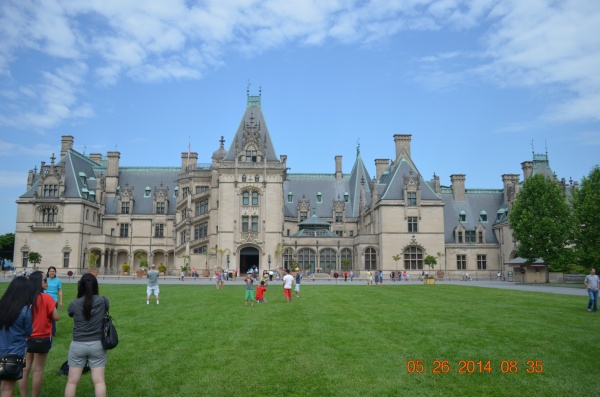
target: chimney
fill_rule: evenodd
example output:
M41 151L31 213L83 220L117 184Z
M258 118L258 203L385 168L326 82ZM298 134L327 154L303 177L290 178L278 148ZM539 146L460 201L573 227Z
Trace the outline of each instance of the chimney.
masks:
M100 153L91 153L89 156L90 160L98 164L102 163L101 162L102 156Z
M400 134L395 134L394 137L396 152L396 161L398 161L401 155L402 151L405 151L408 157L410 157L410 147L411 139L412 135Z
M116 190L118 185L119 167L120 152L113 151L115 152L107 152L108 161L107 159L106 178L105 180L106 184L105 188L107 193L112 195L116 194Z
M433 179L434 183L434 189L436 194L441 194L441 189L440 180L439 176L438 176L434 173Z
M389 164L389 159L377 159L375 160L376 170L376 179L380 181L381 176L386 169L388 168Z
M342 179L343 174L342 173L342 157L341 155L337 155L336 157L335 155L335 170L336 170L335 174L335 178L337 182L341 181Z
M502 178L504 189L504 202L509 204L513 202L516 197L518 191L519 183L519 174L502 174Z
M74 137L70 135L63 135L61 141L61 150L60 157L61 159L66 155L67 151L73 147L74 139Z
M198 155L198 153L194 152L182 152L181 158L182 160L182 172L190 171L196 169L197 165Z
M372 181L372 189L371 194L372 192L371 203L371 207L373 208L378 200L379 200L378 195L378 180L375 178L373 178Z
M521 163L523 174L523 179L525 180L529 178L529 176L531 176L533 166L533 162L531 161L526 161Z
M465 182L466 176L463 174L454 174L450 176L451 180L451 184L453 195L455 201L465 201Z

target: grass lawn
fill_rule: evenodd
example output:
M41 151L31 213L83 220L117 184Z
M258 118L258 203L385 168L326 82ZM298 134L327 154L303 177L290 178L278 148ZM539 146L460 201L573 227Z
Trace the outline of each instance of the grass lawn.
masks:
M120 338L119 346L110 352L106 373L108 396L404 396L543 396L598 395L597 371L600 352L597 339L600 321L599 314L586 312L587 297L449 285L426 286L419 284L384 287L303 285L301 298L286 305L280 284L276 282L266 294L269 303L244 307L244 286L227 285L223 291L204 285L161 285L161 303L145 305L145 286L100 284L100 293L109 297ZM75 283L63 283L65 305L61 310L57 336L48 358L42 396L63 395L67 377L54 375L66 358L72 331L72 319L65 314L68 304L75 296ZM93 387L89 374L83 376L78 388L78 396L93 396ZM0 294L6 289L7 283L0 283Z

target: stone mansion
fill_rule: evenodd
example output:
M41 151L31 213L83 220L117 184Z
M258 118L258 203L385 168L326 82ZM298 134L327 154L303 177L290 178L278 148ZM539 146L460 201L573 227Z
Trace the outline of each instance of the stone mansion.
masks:
M422 262L427 255L438 257L434 272L438 276L455 278L464 272L481 279L495 279L497 272L525 271L528 280L544 281L543 272L533 266L510 266L509 261L515 258L515 244L506 216L522 182L519 174L502 174L503 189L466 189L464 173L451 175L450 186L443 186L438 176L426 181L411 155L411 135L394 134L395 151L392 158L375 159L375 175L369 175L358 148L350 173L342 173L342 156L336 156L332 171L319 174L289 174L285 155L277 156L271 134L267 129L261 107L261 96L248 95L245 113L227 148L222 137L210 163L199 163L197 152L182 152L180 167L121 167L119 151L85 155L73 150L74 136L62 136L60 154L29 172L25 192L19 197L15 241L15 263L26 267L29 252L34 251L43 255L42 267L53 265L61 271L70 270L77 274L86 271L89 255L95 254L101 274L119 274L124 263L137 270L142 259L166 267L169 274L178 273L185 262L199 271L219 267L245 271L255 264L260 270L295 267L314 272L382 270L386 273L406 270L414 276L429 268ZM523 180L536 172L555 177L549 166L547 154L534 154L533 159L521 163ZM563 180L562 185L567 189L572 187Z

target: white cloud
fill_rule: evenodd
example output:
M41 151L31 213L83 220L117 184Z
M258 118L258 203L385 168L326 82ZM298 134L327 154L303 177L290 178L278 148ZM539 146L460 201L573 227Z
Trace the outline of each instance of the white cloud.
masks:
M0 139L0 156L30 156L38 158L41 157L46 158L50 158L51 154L56 151L56 147L50 145L44 144L35 144L28 146L17 144L4 140Z
M18 63L23 56L34 54L42 59L38 67L40 83L34 84L13 81L2 88L2 95L12 100L0 108L0 124L41 129L51 128L73 118L93 116L93 109L79 99L85 84L113 85L124 77L143 82L184 79L199 79L209 70L223 63L223 54L233 51L244 52L250 56L291 44L320 45L330 40L349 45L369 45L374 42L390 39L404 31L467 31L473 28L484 35L481 41L469 44L479 46L479 55L473 55L473 48L457 48L440 55L432 54L421 73L428 76L420 80L436 88L458 84L469 78L487 79L501 85L531 86L557 85L567 92L564 101L549 111L548 118L561 120L598 119L600 80L600 37L597 33L600 22L600 3L587 0L566 0L559 2L548 0L482 0L473 2L464 0L343 1L339 0L207 0L202 2L149 0L50 0L38 2L7 0L0 4L0 75L12 77L9 67ZM24 100L31 94L38 99L37 107Z

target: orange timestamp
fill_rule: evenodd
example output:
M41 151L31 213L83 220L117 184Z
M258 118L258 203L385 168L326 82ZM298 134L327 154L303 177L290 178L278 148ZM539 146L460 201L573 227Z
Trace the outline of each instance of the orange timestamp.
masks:
M432 361L431 366L427 366L423 359L409 359L406 364L406 369L409 374L417 373L430 372L434 374L441 374L456 373L460 374L489 373L499 371L504 374L512 374L520 372L524 372L530 374L538 374L544 372L543 360L500 360L499 364L496 362L492 364L492 360L459 360L455 362L444 359L436 359Z

